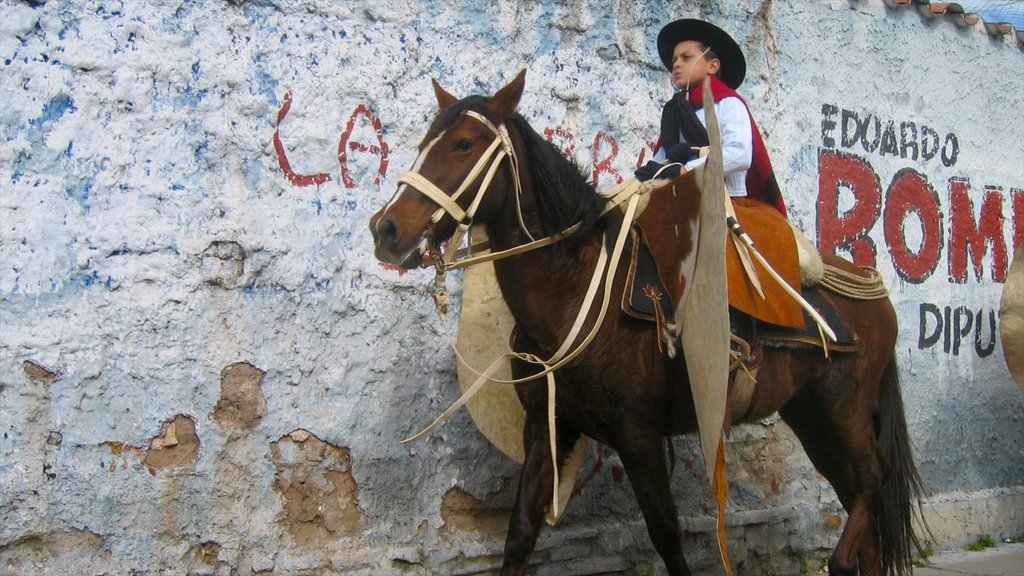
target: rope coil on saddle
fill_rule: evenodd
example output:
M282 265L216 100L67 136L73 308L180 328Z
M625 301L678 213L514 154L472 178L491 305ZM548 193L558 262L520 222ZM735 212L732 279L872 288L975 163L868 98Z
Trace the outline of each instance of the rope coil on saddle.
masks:
M869 267L860 267L868 276L858 275L827 264L824 264L824 276L820 283L824 287L837 294L849 298L859 300L868 300L879 299L888 297L889 293L883 282L881 275L876 269Z

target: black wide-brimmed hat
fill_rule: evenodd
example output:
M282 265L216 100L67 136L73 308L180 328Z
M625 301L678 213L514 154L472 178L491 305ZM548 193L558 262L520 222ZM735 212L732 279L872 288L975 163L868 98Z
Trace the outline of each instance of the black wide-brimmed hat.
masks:
M721 63L721 69L717 76L726 84L735 90L744 81L746 69L745 58L739 46L728 33L707 21L696 19L679 19L665 26L658 35L657 44L660 57L666 68L671 72L674 51L677 44L683 41L692 40L700 42L714 51Z

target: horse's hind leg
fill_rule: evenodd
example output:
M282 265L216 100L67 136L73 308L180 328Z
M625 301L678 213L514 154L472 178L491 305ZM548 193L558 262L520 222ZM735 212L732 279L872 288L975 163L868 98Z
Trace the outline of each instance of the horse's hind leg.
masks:
M531 419L528 415L524 430L525 459L521 472L518 490L506 538L502 576L521 576L526 574L529 559L544 521L545 509L552 502L553 473L547 424L546 420ZM560 466L580 436L556 428L559 462Z
M651 436L645 439L633 439L626 445L615 446L625 469L644 517L650 537L671 576L681 576L690 574L683 554L682 535L670 489L669 478L663 446L663 438Z
M881 576L882 567L879 555L875 518L875 508L883 477L874 430L873 403L865 398L875 398L875 388L858 382L826 380L810 384L779 412L799 438L812 463L831 483L848 515L847 521L838 544L829 561L829 571L832 576Z

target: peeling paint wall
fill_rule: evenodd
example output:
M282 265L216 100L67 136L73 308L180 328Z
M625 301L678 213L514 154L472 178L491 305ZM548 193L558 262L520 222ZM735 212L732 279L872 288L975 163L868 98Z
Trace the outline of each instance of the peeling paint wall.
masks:
M529 71L521 111L541 133L591 168L599 189L609 188L649 155L668 81L655 56L654 38L662 23L681 16L706 16L728 27L749 55L745 94L758 115L795 222L818 241L879 267L892 289L903 327L899 350L908 416L942 547L988 535L1024 535L1024 397L1013 384L992 336L1007 259L1024 234L1024 131L1021 46L906 9L890 9L880 0L637 3L629 2L243 2L0 1L0 515L0 574L470 574L498 565L518 467L481 438L464 412L420 444L399 445L457 397L449 326L439 325L426 292L429 274L387 272L374 261L366 220L392 193L435 109L430 77L456 94L491 93L524 67ZM840 536L842 509L783 423L768 421L737 429L730 439L732 560L745 573L793 573L815 565ZM564 519L537 544L538 575L660 569L616 455L595 447ZM713 571L711 506L695 438L679 438L674 484L692 567Z

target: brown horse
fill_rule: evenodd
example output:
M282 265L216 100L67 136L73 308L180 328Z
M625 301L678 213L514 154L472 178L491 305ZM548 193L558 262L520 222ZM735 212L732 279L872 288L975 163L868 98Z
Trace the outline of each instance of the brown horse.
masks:
M516 111L525 84L525 71L491 97L473 96L458 100L433 83L440 109L419 147L414 178L403 177L395 197L370 220L378 260L408 268L423 265L425 251L451 238L459 224L484 224L494 251L509 249L581 225L559 243L494 261L500 289L516 322L514 341L518 350L550 358L569 333L600 251L607 220L600 216L606 203L574 164L536 133ZM894 354L897 322L889 299L857 300L833 296L837 309L859 338L856 351L824 357L820 350L795 347L766 347L752 406L744 416L749 422L778 412L800 439L814 466L830 481L849 517L828 565L831 575L909 575L911 546L920 547L912 525L913 500L920 502L921 486L910 450ZM588 348L557 372L556 435L559 463L583 434L617 450L640 505L652 542L672 575L690 574L683 555L682 536L672 497L664 448L668 436L697 431L697 421L682 353L672 360L660 351L654 325L611 310ZM542 378L515 385L526 414L524 437L525 459L506 541L502 574L525 574L552 491L553 467L550 455L546 389ZM513 361L513 375L525 378L538 373L537 366ZM859 268L838 258L825 256L826 263L859 275ZM621 301L623 270L617 272L611 302ZM684 175L680 185L694 185Z

